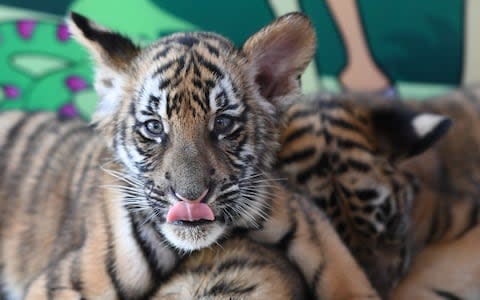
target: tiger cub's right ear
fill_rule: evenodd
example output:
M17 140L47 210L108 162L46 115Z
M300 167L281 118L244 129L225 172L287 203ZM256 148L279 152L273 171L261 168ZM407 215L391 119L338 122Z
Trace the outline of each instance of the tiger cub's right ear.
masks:
M128 38L118 33L112 31L97 24L83 16L73 12L71 12L67 21L70 31L78 42L88 49L95 61L95 88L100 100L92 120L95 122L106 120L105 117L111 116L118 108L120 104L124 86L128 76L132 69L132 62L139 53L141 49L137 46Z
M289 103L285 103L286 99L300 95L300 84L299 79L307 66L314 56L316 47L316 36L314 28L310 20L306 15L299 13L291 13L280 17L275 20L250 37L241 48L250 62L251 70L254 75L254 80L257 85L262 96L279 107Z
M140 52L140 48L133 43L130 39L118 33L112 31L95 23L87 18L74 12L71 12L68 19L69 30L77 41L87 48L98 64L107 66L113 69L120 70L126 68L131 60Z

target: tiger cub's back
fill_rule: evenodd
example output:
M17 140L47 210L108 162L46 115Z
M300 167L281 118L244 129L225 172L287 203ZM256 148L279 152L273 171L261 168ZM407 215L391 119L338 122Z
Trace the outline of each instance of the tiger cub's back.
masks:
M99 157L102 148L92 141L93 130L82 119L64 120L53 113L46 112L30 113L16 111L0 112L0 283L9 287L11 295L21 295L25 286L49 263L48 258L58 257L73 245L81 242L83 235L80 224L80 205L92 195L87 195L88 188L95 179L95 159Z
M195 299L204 300L241 299L269 299L274 300L307 299L305 292L304 285L298 272L285 257L275 250L267 248L259 244L243 238L232 238L219 245L192 254L181 263L167 282L163 284L152 300L186 300Z

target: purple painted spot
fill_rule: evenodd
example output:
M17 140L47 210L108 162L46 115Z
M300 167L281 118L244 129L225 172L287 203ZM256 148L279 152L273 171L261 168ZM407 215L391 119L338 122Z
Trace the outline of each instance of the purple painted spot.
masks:
M32 20L21 20L17 21L16 25L18 33L23 39L30 39L33 33L36 23L36 21Z
M58 40L63 41L64 41L68 40L70 36L67 25L64 23L60 24L57 27L56 35Z
M72 92L77 92L87 88L88 85L86 81L82 78L78 76L73 75L66 78L65 83Z
M11 99L12 99L16 98L20 96L20 89L12 85L5 85L2 87L3 91L3 92L6 98Z
M67 103L60 108L58 112L61 117L67 118L71 118L75 117L79 115L78 111L75 107L73 103Z

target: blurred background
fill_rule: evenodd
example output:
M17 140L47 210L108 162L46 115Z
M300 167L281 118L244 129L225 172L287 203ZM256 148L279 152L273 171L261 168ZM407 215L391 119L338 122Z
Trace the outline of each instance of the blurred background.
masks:
M93 75L90 60L84 50L70 38L64 22L65 14L71 10L85 15L103 25L130 36L140 45L177 31L213 31L226 36L240 48L245 39L278 16L293 11L301 11L310 17L317 31L318 40L315 60L309 67L302 81L305 92L322 91L338 92L344 90L421 99L442 94L461 85L480 81L480 0L411 0L395 1L373 0L257 0L234 1L214 0L205 1L183 0L170 1L166 0L61 0L49 1L27 0L0 0L0 109L53 110L67 117L80 115L88 120L97 100L91 85Z

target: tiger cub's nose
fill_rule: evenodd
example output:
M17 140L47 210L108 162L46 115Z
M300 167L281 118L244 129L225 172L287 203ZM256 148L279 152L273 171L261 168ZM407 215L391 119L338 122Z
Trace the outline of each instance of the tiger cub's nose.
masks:
M191 193L190 195L182 195L174 190L172 189L174 195L177 199L181 201L194 202L202 202L206 197L210 189L208 188L206 188L199 196L195 196Z

